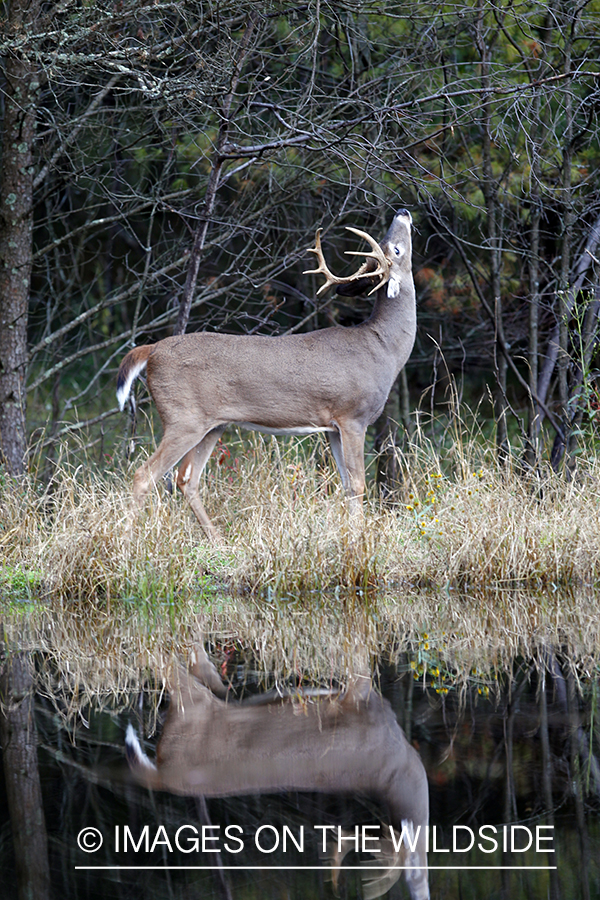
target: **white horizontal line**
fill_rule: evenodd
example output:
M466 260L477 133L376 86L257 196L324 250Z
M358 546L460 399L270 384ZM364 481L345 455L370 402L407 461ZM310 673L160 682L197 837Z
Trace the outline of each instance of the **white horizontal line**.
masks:
M351 870L366 871L417 870L421 869L432 870L556 870L558 866L388 866L305 866L236 866L216 865L194 866L126 866L110 865L108 866L74 866L75 870L126 870L133 871L150 870L154 871L169 870L217 870L248 871L252 870L265 871L299 870L312 871Z

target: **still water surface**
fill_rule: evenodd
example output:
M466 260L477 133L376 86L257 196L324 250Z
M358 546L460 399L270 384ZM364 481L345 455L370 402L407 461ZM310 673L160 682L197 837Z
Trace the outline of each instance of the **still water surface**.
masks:
M557 647L535 660L517 659L495 676L453 691L431 657L426 667L417 653L400 653L393 665L381 659L375 675L363 674L343 685L311 690L288 681L276 684L282 698L264 694L249 660L233 653L216 655L219 671L196 665L194 679L182 670L177 685L156 709L143 694L132 699L129 711L81 709L70 721L53 696L36 694L34 710L53 896L68 898L254 898L405 897L462 898L600 898L600 783L597 679L579 680ZM0 793L0 865L7 895L16 896L15 855L5 793ZM425 848L429 868L400 873L398 866L423 864ZM129 766L124 752L127 725L131 725ZM413 852L393 852L400 836ZM152 768L160 735L158 769Z

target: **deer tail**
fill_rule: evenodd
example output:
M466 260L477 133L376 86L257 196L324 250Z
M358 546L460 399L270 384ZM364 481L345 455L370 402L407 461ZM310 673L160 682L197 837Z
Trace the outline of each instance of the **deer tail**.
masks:
M148 358L153 349L153 345L145 345L133 349L125 356L120 365L117 377L117 400L122 411L126 401L130 393L133 382L146 367Z

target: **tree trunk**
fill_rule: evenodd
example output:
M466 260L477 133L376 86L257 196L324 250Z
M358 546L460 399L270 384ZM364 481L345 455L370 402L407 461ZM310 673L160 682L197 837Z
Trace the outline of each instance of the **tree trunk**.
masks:
M5 662L0 674L0 698L2 705L0 716L0 736L4 773L12 832L19 900L50 900L50 883L47 842L37 756L36 730L33 718L32 679L26 656L18 653Z
M540 167L540 143L538 132L538 125L540 117L540 93L536 90L533 108L534 112L531 136L531 202L532 210L530 239L529 276L530 297L528 354L530 402L527 437L527 442L524 457L528 466L533 467L539 459L539 442L537 424L541 410L535 399L538 385L540 282L540 229L542 210L540 191L541 174Z
M552 762L549 733L547 681L547 652L544 651L540 671L540 678L541 682L539 692L540 724L540 734L542 765L542 799L545 812L545 825L555 828L554 805L552 790ZM558 900L560 893L557 871L551 868L549 874L550 881L549 900ZM550 867L556 864L555 853L548 853L547 863Z
M2 127L3 141L0 180L0 450L9 472L16 475L22 474L25 467L26 438L25 415L25 383L27 360L27 329L32 257L33 197L33 144L39 83L35 64L15 54L5 58L4 113ZM13 31L25 30L36 19L39 8L39 0L13 0L9 11L8 28Z
M568 407L569 393L568 387L569 351L569 318L570 310L568 289L571 261L571 253L573 222L572 174L573 106L571 80L569 77L563 87L565 111L563 156L562 161L562 220L561 259L559 280L558 301L559 350L558 361L558 383L560 411L565 436L567 436L569 413ZM564 74L569 76L571 69L572 48L576 24L576 20L569 29L570 11L564 18L565 31L569 36L566 42L564 53ZM556 454L553 449L551 461L554 469L558 468Z
M393 496L400 486L401 478L398 460L395 450L396 442L397 424L394 419L394 410L393 395L388 400L382 414L375 423L375 438L374 449L377 456L376 479L381 499L385 500ZM395 393L394 388L391 395Z
M581 291L592 260L597 251L597 247L600 242L600 217L598 217L590 228L585 247L574 268L571 285L568 291L566 310L570 317L577 295ZM546 403L550 385L558 357L559 345L559 327L557 323L549 337L547 349L543 366L539 377L537 394L540 405ZM539 417L539 428L545 414L542 407Z
M491 72L492 60L490 43L485 35L484 21L485 5L480 1L477 28L477 46L480 56L481 71L480 82L481 87L482 133L482 172L481 189L485 199L487 226L486 242L490 252L490 283L494 314L495 342L496 387L494 397L498 456L502 460L506 459L508 452L507 415L507 402L506 398L508 362L501 348L505 345L501 283L502 267L502 238L500 226L500 203L498 195L498 184L493 172L492 151L493 142L492 131Z

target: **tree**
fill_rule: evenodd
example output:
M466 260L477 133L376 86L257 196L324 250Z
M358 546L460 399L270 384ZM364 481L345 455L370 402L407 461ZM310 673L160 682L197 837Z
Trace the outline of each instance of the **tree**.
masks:
M3 642L0 646L3 658L0 663L0 741L15 854L19 900L47 900L50 896L50 882L47 841L37 755L37 736L33 713L33 682L30 659L27 654L17 652L9 656Z
M2 168L0 174L0 450L10 473L19 475L23 472L27 440L25 417L25 382L27 362L27 331L32 261L34 141L37 102L40 86L35 62L17 50L5 56L4 112L2 122ZM14 0L9 5L6 28L20 39L37 23L40 8L38 0Z
M85 427L102 452L115 408L110 401L115 364L129 345L190 329L278 332L360 321L371 309L367 298L316 297L316 285L303 259L317 225L324 225L329 257L345 249L342 225L355 223L377 234L398 206L410 206L417 224L413 253L420 298L418 341L405 378L414 402L428 384L438 344L450 374L458 373L472 395L486 380L493 388L499 447L505 455L519 430L532 458L539 454L542 418L564 442L578 426L571 414L581 398L576 320L595 279L592 260L570 302L584 243L600 211L597 121L598 0L572 5L556 0L523 3L469 0L453 5L433 0L381 6L349 0L289 6L279 3L181 3L167 9L139 0L126 0L117 7L107 1L81 7L59 6L35 30L3 28L0 40L6 67L14 61L39 69L38 133L33 150L34 217L28 358L29 433L44 427L46 446ZM0 396L3 418L23 410L23 396L15 389ZM588 370L593 371L597 328L592 314L586 327ZM6 378L24 365L4 364ZM14 343L24 349L23 331Z

